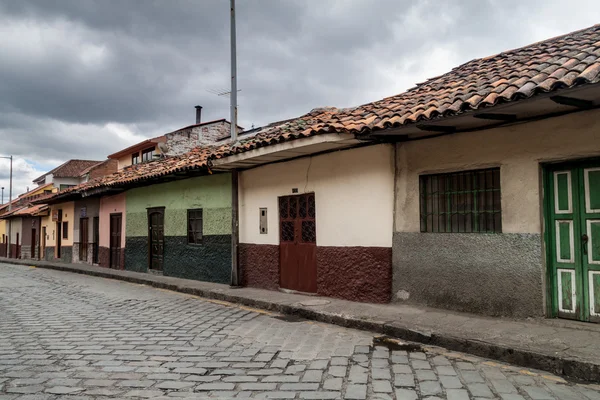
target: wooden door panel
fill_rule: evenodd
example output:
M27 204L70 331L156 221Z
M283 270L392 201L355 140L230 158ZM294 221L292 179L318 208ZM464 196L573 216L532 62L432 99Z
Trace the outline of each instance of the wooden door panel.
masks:
M576 171L566 168L553 171L551 179L552 189L552 205L550 226L551 230L551 238L554 251L552 253L552 262L555 269L554 273L556 281L555 294L557 298L556 305L557 313L561 318L582 319L582 305L581 296L582 286L580 272L581 268L580 261L580 249L576 246L579 229L579 222L576 217L578 212L577 193L577 176Z
M317 290L317 279L316 256L316 245L304 244L300 243L298 246L298 265L300 266L298 269L298 282L296 290L309 293L315 293Z
M163 270L164 252L164 209L154 209L149 211L148 217L149 231L149 268L156 270Z
M586 290L586 303L590 321L596 322L600 322L600 166L596 165L582 169L581 178L583 182L582 226L583 230L582 241L584 251L583 260L584 276L586 280L585 288Z
M600 322L600 168L597 163L581 162L553 166L548 176L547 186L550 199L547 212L550 250L548 254L550 271L552 277L554 298L553 309L559 317L589 321Z
M92 263L94 264L98 264L99 260L99 217L94 217L93 220L93 246Z
M284 288L306 292L317 292L316 243L316 229L314 193L301 195L280 197L279 202L280 230L280 286Z
M120 269L121 267L120 259L121 253L121 238L122 218L122 214L114 214L110 216L110 268Z
M36 235L37 237L36 229L34 228L32 228L31 235L31 253L30 257L31 259L35 259L36 248L37 244L37 240Z
M80 221L79 233L80 235L80 240L79 257L80 261L84 261L87 262L88 246L88 218L81 218Z

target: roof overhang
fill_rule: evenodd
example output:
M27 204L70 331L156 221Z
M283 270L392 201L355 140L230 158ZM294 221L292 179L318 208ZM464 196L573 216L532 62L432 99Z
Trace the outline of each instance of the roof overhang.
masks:
M355 147L364 144L364 141L359 140L352 134L321 134L306 138L296 139L291 141L269 145L212 161L212 169L218 170L247 169L266 164L284 161L316 154L345 149Z
M475 131L537 120L600 107L600 84L591 84L574 88L539 94L530 98L465 112L456 116L448 117L439 117L435 119L411 124L403 126L370 132L367 137L393 141L411 140L461 132Z

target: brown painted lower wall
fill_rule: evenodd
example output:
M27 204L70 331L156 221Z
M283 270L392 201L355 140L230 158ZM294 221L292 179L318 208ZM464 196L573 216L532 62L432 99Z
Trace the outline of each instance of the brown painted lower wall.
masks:
M275 245L262 245L241 243L239 246L239 261L243 277L243 284L247 286L266 289L279 290L279 246Z
M329 247L317 247L317 294L332 297L361 302L385 303L390 301L391 297L392 277L392 248L376 247ZM274 290L279 290L279 245L264 245L241 243L240 247L239 260L244 280L244 285L252 287Z
M387 303L391 300L392 277L392 249L383 247L319 247L317 249L317 280L318 294L326 296L339 298L353 301L377 303Z

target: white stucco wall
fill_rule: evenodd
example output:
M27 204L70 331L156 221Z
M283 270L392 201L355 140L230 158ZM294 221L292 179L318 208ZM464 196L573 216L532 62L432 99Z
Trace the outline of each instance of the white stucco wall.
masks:
M322 246L371 246L392 247L393 221L394 153L393 145L377 145L355 149L347 150L268 165L245 171L240 173L240 243L279 244L278 196L292 195L292 188L298 188L298 193L315 192L317 245ZM259 211L261 207L268 207L268 234L259 234Z
M397 145L398 166L396 228L398 232L420 232L419 207L419 174L457 171L500 166L501 172L502 228L505 233L542 233L541 198L541 162L600 156L600 111L594 110L528 123L476 132L454 134L432 139L402 143Z

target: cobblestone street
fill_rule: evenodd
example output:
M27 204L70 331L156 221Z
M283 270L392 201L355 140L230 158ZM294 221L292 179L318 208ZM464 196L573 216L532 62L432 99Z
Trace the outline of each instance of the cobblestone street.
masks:
M305 321L139 285L75 274L4 264L0 264L0 399L213 398L332 399L506 399L600 399L600 386L567 382L561 378L539 371L527 370L429 346L414 352L399 351L373 345L373 334L330 325Z

